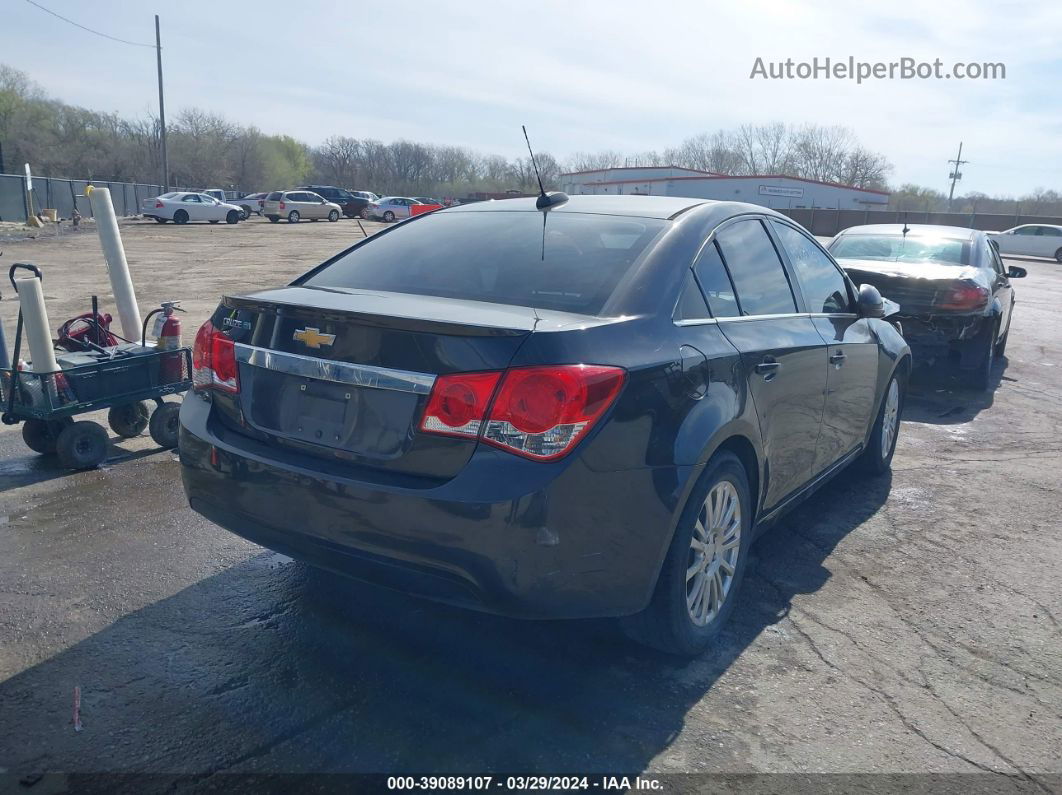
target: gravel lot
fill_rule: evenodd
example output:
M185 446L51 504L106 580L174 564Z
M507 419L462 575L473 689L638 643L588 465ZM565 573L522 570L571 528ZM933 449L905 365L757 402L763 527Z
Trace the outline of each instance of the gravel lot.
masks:
M982 395L923 378L908 399L892 477L870 480L843 474L759 541L734 620L717 648L697 661L680 663L628 645L606 623L520 623L464 612L336 580L241 540L195 516L186 506L173 453L158 451L147 438L117 442L101 470L69 475L24 448L18 428L0 428L0 772L8 783L48 771L181 773L194 785L233 772L349 772L956 773L963 789L1050 791L1062 787L1062 546L1059 511L1062 488L1062 267L1048 261L1022 261L1030 277L1015 284L1019 298L995 393ZM361 236L356 222L282 224L254 220L237 226L125 224L123 233L143 312L162 299L183 299L186 342L223 292L280 284ZM3 244L2 270L19 260L42 267L52 326L86 309L93 289L110 305L98 241L93 234ZM16 306L8 286L1 286L0 315L12 335ZM82 732L70 724L74 686L81 686Z

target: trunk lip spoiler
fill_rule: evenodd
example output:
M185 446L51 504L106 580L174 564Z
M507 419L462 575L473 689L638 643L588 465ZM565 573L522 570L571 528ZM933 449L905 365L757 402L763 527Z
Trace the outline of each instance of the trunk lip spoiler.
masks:
M237 361L244 364L290 375L367 388L381 389L425 395L430 394L437 375L377 366L343 362L272 350L237 342L234 347Z

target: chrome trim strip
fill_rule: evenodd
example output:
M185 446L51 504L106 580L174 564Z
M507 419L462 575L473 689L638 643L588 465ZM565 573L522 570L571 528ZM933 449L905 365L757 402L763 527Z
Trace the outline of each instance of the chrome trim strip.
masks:
M718 323L727 323L751 321L802 318L808 318L811 316L807 313L781 313L777 314L748 315L732 317L721 317L716 319Z
M237 360L246 364L290 375L364 387L406 392L426 395L430 393L435 380L435 375L374 366L326 360L307 356L276 351L238 343L234 346Z

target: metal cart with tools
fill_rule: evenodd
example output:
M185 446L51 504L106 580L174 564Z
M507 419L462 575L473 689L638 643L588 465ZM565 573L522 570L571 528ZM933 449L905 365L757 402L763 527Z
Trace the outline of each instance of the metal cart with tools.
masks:
M153 440L165 449L177 446L179 402L164 402L164 396L182 393L191 387L191 352L186 346L164 351L145 344L147 317L140 341L105 347L87 340L86 351L64 353L57 358L62 369L51 373L32 373L19 368L24 322L20 308L15 334L13 355L9 367L0 369L0 421L8 425L22 423L23 440L34 452L57 455L61 464L72 469L94 468L105 460L110 443L105 427L90 420L75 421L75 415L108 408L108 425L122 438L133 438L148 429ZM35 266L16 262L8 271L12 287L17 291L14 276L18 269L26 269L42 280L41 271ZM156 403L152 412L148 408L148 401Z

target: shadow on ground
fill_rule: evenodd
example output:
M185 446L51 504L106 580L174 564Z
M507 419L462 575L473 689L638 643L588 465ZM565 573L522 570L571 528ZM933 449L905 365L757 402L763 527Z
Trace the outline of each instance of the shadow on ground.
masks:
M769 630L788 612L793 596L817 591L831 576L824 562L836 544L882 506L892 480L844 473L758 541L733 620L714 649L693 662L664 657L627 643L609 622L518 622L435 605L321 574L273 553L264 553L118 620L109 627L0 684L0 766L21 777L47 771L185 773L196 786L217 772L639 772L673 743L691 709L764 631ZM745 737L756 728L729 721L717 721L718 736L697 736L698 758L683 763L739 772L751 770ZM75 733L70 721L74 685L81 686L83 731ZM784 645L771 655L780 666L797 665L797 649ZM754 698L736 691L733 699Z
M953 367L942 367L934 369L916 368L912 375L905 401L902 418L907 421L934 424L961 424L971 422L980 412L993 406L995 391L1003 381L1010 380L1005 373L1009 361L1004 357L996 362L990 389L983 391L972 388L965 383L963 374Z

